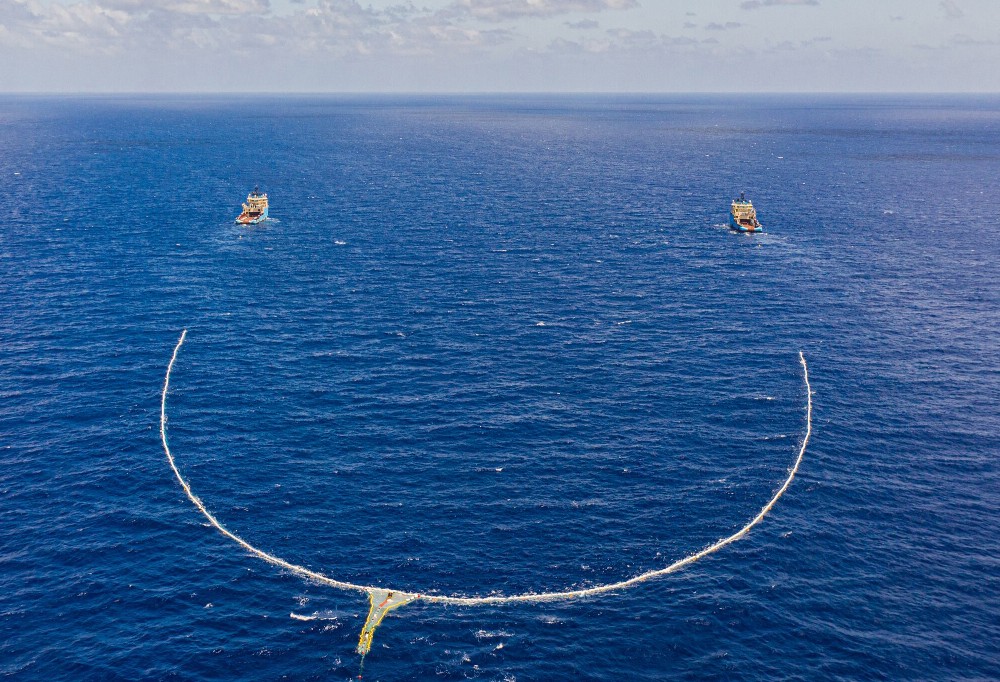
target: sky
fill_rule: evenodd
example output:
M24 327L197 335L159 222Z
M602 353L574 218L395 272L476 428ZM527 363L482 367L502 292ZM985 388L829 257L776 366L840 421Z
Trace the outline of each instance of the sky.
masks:
M457 93L530 92L1000 92L1000 0L412 0L0 0L0 92L434 92Z

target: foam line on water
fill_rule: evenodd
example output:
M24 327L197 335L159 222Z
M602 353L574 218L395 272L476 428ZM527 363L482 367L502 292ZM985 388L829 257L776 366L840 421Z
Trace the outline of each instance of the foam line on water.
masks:
M308 579L342 590L364 592L371 598L390 591L406 601L421 600L430 602L464 606L497 605L515 603L548 602L581 598L627 589L647 581L670 574L720 550L742 538L753 528L762 521L788 489L800 467L812 432L812 392L804 353L799 353L807 396L806 415L806 430L796 458L784 482L756 516L736 532L706 547L663 568L649 571L622 581L576 590L503 596L471 597L423 594L384 587L368 586L337 580L307 568L294 564L255 547L228 529L212 514L195 494L180 472L168 445L166 403L171 373L187 333L185 328L179 339L167 368L161 400L160 431L162 444L170 466L188 498L214 528L256 557Z
M180 473L169 447L166 432L167 419L166 412L166 401L169 388L170 376L177 358L178 353L186 338L187 330L184 329L176 346L166 372L161 401L160 434L164 450L171 468L188 498L209 522L213 526L225 536L234 541L250 553L267 562L302 576L339 589L358 591L369 593L376 588L336 580L301 566L291 563L255 547L228 529L213 515L193 492L190 486Z

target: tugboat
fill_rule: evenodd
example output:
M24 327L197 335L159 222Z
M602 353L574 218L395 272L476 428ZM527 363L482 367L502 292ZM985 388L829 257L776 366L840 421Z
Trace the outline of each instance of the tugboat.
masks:
M741 193L740 198L732 201L729 224L731 228L741 232L755 232L763 230L763 226L757 221L756 213L751 201L745 198L745 193Z
M260 193L259 188L255 187L253 191L248 195L246 203L242 204L242 213L236 218L236 222L242 224L256 224L268 218L268 198L266 194Z

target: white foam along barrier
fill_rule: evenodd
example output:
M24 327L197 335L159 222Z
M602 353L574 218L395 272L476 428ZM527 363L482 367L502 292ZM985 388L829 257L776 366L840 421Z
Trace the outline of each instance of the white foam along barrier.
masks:
M169 465L188 498L214 528L256 557L300 576L340 590L361 592L367 594L370 604L369 613L361 633L357 650L362 656L369 651L375 630L389 611L417 600L435 603L465 606L498 605L517 603L546 602L575 599L628 589L644 582L673 573L741 539L767 515L790 486L802 462L812 431L812 392L808 374L808 368L803 352L799 353L806 393L806 429L796 458L783 483L755 517L733 534L663 568L649 571L622 581L582 589L540 593L528 593L504 596L471 597L425 594L382 587L362 585L334 579L320 573L292 563L255 547L225 527L193 492L179 470L168 445L166 405L172 371L187 334L186 328L175 347L166 371L161 399L160 436Z

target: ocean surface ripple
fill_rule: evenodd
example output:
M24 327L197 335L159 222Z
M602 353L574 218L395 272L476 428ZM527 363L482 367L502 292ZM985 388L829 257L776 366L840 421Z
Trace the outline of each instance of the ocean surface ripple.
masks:
M1000 664L1000 413L1000 264L994 179L1000 156L1000 100L994 97L229 97L0 97L0 264L0 620L0 675L26 680L241 679L349 680L359 674L354 646L368 603L259 561L208 526L177 485L159 442L160 388L179 330L190 330L170 384L169 443L183 476L225 526L268 553L345 581L468 596L583 589L665 566L735 532L773 496L797 454L805 423L799 349L806 355L815 397L810 451L780 504L748 536L682 571L627 591L574 602L472 608L415 603L391 614L379 630L363 673L371 680L993 679ZM742 190L755 202L766 233L736 236L724 227L729 200ZM249 229L232 222L254 184L270 194L272 221Z

